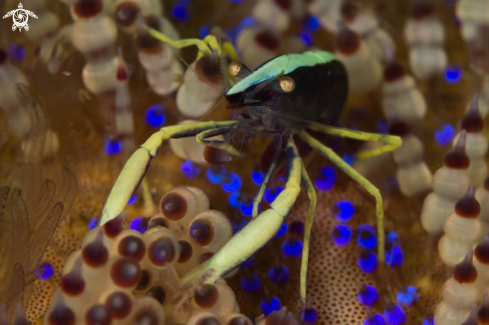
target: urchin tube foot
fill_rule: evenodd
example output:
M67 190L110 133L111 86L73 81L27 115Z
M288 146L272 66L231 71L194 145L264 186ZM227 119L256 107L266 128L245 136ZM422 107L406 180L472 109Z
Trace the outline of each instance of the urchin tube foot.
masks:
M213 272L205 281L209 283L213 282L245 261L267 243L278 231L282 225L285 218L298 197L300 190L301 171L302 163L294 143L290 139L287 148L289 158L287 162L288 178L284 189L272 203L271 208L264 211L255 218L244 228L232 237L230 241L207 261L187 274L182 280L183 284L188 283L197 278L202 277L210 272Z

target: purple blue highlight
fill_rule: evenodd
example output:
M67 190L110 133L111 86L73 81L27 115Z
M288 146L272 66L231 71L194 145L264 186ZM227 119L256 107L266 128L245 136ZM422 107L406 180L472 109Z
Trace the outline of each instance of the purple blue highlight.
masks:
M316 179L315 184L318 189L323 191L327 191L331 189L332 189L335 184L336 180L336 172L333 168L329 166L325 166L321 171L321 176Z
M376 314L369 316L363 323L363 325L386 325L386 323L384 317L380 314Z
M50 263L44 262L38 267L36 271L36 275L42 280L48 280L54 276L55 272L54 268Z
M289 280L289 270L284 266L279 265L271 268L269 270L268 274L271 279L276 283L280 285L286 284Z
M384 317L386 321L389 325L400 325L405 323L407 319L406 315L403 309L403 308L398 305L391 303L386 306L386 307L384 311Z
M369 307L371 306L380 299L380 296L378 291L375 287L368 285L364 285L360 290L357 296L359 302L363 305Z
M334 244L340 247L343 247L349 244L351 240L352 236L352 231L350 227L346 225L340 225L342 224L335 226L332 232L332 237Z
M166 120L165 111L166 113L166 107L162 104L156 104L147 109L145 116L145 119L147 123L150 127L157 128L161 127L165 122Z
M222 182L223 178L223 177L226 173L226 168L220 165L214 165L209 167L206 171L206 176L209 182L212 184L216 185Z
M285 222L284 222L278 231L275 236L275 238L279 238L285 236L288 230L288 224Z
M262 311L265 316L266 316L273 312L273 311L277 311L281 309L282 306L280 301L277 297L273 296L268 299L261 300L260 305Z
M265 192L263 197L266 203L271 204L276 198L283 190L284 188L281 186L275 186L277 187L273 187L267 188Z
M371 250L375 248L377 244L376 234L375 230L372 226L366 225L362 225L357 228L358 234L357 241L357 245L361 248L363 248L367 250Z
M409 286L403 291L404 290L399 290L396 296L396 301L397 299L398 304L404 307L408 307L412 305L420 296L417 292L417 288L413 286Z
M98 219L94 218L92 219L91 219L88 225L88 230L92 230L97 227L98 221Z
M317 320L318 316L317 311L313 308L305 308L304 311L300 311L299 314L299 320L303 319L306 322L310 324L314 324Z
M371 273L375 271L377 269L378 265L378 260L376 255L372 252L368 251L363 251L360 255L358 259L358 265L361 270L365 273Z
M115 155L119 154L122 150L122 144L120 141L109 139L107 138L105 142L105 151L107 155Z
M289 256L297 258L302 258L302 254L303 244L301 240L298 240L288 239L283 242L281 249L282 247L282 253L284 257L289 257Z
M264 171L258 170L253 170L251 176L252 182L257 185L261 185L263 183L265 175L266 174L262 172Z
M445 77L446 81L453 84L457 83L462 79L463 73L462 69L458 65L454 64L449 66L445 69Z
M142 234L148 229L147 226L143 225L143 223L144 219L141 217L137 218L136 218L131 221L129 227L130 229L138 232Z
M402 250L400 246L393 244L392 244L390 248L386 250L385 259L386 264L391 266L392 267L397 267L402 265L404 261L404 255Z
M196 164L190 160L187 159L185 162L183 162L180 168L187 178L195 178L200 172L200 167Z
M262 285L261 280L256 274L248 274L250 275L246 275L240 279L240 285L243 290L248 293L252 293L256 292L260 290Z
M242 181L239 175L233 172L229 172L231 173L228 173L224 176L222 181L221 186L225 192L231 193L232 192L238 191L241 189L242 185Z
M343 200L336 203L335 207L338 211L340 211L335 214L336 219L341 222L346 222L350 220L353 216L355 211L355 209L354 205L350 202L346 200Z
M440 146L444 146L452 141L455 136L456 133L454 128L449 124L445 124L441 129L435 131L434 134L435 139L438 143Z

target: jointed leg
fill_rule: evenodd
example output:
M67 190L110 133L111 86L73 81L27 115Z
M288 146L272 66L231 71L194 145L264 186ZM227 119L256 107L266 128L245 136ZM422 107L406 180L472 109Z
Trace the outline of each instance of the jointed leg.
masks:
M240 265L242 263L268 242L278 231L300 192L301 169L302 163L292 139L290 139L287 146L287 162L288 178L286 182L285 188L273 202L270 209L265 210L255 218L245 227L231 238L231 240L207 261L187 274L182 281L184 285L212 270L214 271L211 277L207 279L207 282L213 282L218 278Z
M114 218L120 214L124 209L131 196L143 178L149 166L150 161L157 153L163 141L172 138L190 137L209 129L224 127L231 127L236 121L224 121L222 122L200 122L192 124L187 124L171 126L162 128L151 136L141 147L133 153L123 168L113 187L105 204L102 214L101 225Z
M225 141L217 140L207 140L207 138L228 133L232 127L228 126L227 127L223 127L212 129L199 133L196 137L196 141L201 144L212 147L227 151L230 155L241 156L241 154L231 145Z
M306 221L302 256L300 278L300 292L302 308L303 310L305 308L307 277L308 260L311 232L312 227L314 220L315 213L317 201L317 197L316 192L307 172L303 163L302 164L302 182L306 189L310 203L309 207Z
M273 158L258 192L254 199L253 205L252 216L254 219L258 214L258 207L262 200L265 191L278 161L282 148L282 138L280 135L276 141L276 145L275 152Z
M357 155L360 158L367 158L371 157L390 151L394 150L402 145L402 141L400 137L391 135L362 132L322 125L315 124L308 127L309 129L332 135L365 141L377 141L387 143L383 146L372 150L362 152Z
M314 149L330 160L347 174L355 180L371 194L375 197L376 201L377 230L378 234L378 253L379 265L382 271L384 263L384 242L383 207L382 198L378 189L337 155L334 151L327 147L311 136L305 131L299 133L300 137Z

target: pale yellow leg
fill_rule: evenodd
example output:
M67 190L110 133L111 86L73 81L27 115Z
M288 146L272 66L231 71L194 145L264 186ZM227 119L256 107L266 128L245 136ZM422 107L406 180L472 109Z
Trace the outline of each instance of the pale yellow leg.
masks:
M222 127L231 127L236 121L211 122L202 122L164 127L154 134L133 153L123 168L113 187L105 204L102 214L100 225L102 225L108 221L118 216L124 209L131 196L143 178L149 166L150 161L157 153L163 141L173 137L177 138L194 136L206 130Z
M356 181L372 195L376 198L377 232L378 230L378 257L380 270L382 271L384 263L384 227L383 220L384 216L382 198L378 189L349 165L331 149L327 147L311 136L305 131L301 131L299 134L300 138L302 139L314 149L324 156L329 159L342 170Z
M196 141L201 144L208 146L213 147L227 151L230 155L241 156L240 152L227 142L219 140L207 140L207 138L215 136L224 134L230 131L231 127L222 127L220 128L211 129L200 133L196 136Z
M361 152L357 155L361 159L375 156L381 154L385 152L392 151L401 146L402 142L401 137L385 134L380 134L356 131L324 125L314 124L307 127L310 129L332 135L365 141L377 141L387 143L383 146L372 150Z
M314 220L316 207L317 203L317 196L316 192L307 172L303 163L302 164L302 182L306 189L310 203L306 220L305 226L305 230L303 247L300 277L300 292L302 308L305 308L306 295L307 275L308 262L311 231Z
M288 177L285 188L271 204L271 208L264 211L255 218L245 227L231 238L231 240L208 260L184 276L182 283L184 285L212 270L212 275L205 281L211 283L231 270L237 267L262 247L274 236L281 226L285 217L289 212L298 196L300 191L300 184L302 163L292 139L290 139L287 145L287 160Z

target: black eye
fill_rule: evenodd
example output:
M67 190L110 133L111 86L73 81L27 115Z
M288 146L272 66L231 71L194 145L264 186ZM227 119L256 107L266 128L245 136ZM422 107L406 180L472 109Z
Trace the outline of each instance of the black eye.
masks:
M152 263L158 266L164 266L170 263L174 260L176 254L175 249L173 242L169 239L165 238L160 238L151 243L148 250L148 256Z
M214 236L212 225L206 222L201 220L197 220L190 226L189 233L192 239L199 243L200 245L205 246L209 244L212 240Z

